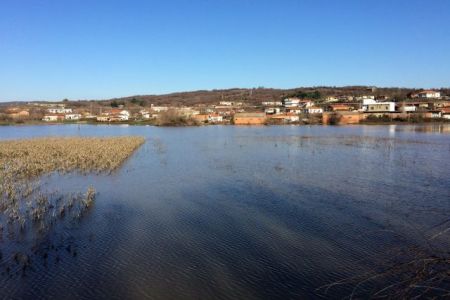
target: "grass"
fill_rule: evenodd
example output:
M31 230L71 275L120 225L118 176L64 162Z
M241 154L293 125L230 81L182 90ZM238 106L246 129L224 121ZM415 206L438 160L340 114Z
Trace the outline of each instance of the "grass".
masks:
M16 140L0 141L0 238L5 232L10 240L21 239L32 240L35 245L37 239L47 240L52 228L66 222L71 222L80 219L94 204L96 193L94 187L90 186L85 193L68 194L63 192L47 192L41 190L40 177L56 172L63 174L71 172L77 172L81 174L96 173L110 173L119 168L132 153L144 143L144 138L136 137L92 138L73 137L71 138L43 138ZM23 250L11 250L10 257L32 256L30 253L23 253ZM27 265L20 263L21 260L11 259L19 265L18 269L23 271L27 270ZM4 256L0 249L0 257ZM47 252L44 257L48 257Z
M111 172L120 166L125 159L133 153L145 140L140 137L89 138L76 138L44 138L4 141L0 142L0 176L13 176L17 179L28 179L36 177L43 174L55 171L62 172L70 172L76 170L83 172Z

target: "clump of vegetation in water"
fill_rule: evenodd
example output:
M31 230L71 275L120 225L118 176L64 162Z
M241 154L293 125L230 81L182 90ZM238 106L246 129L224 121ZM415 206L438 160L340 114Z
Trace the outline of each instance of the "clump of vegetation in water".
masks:
M168 110L168 111L161 113L158 119L156 120L155 125L162 126L196 126L201 125L196 120L190 117L181 114L174 110Z
M145 140L140 137L89 138L80 138L45 138L5 141L0 142L0 175L5 175L14 176L14 179L29 179L47 173L55 171L65 173L77 170L85 173L92 172L111 172L120 166L124 160L132 154Z
M48 241L53 229L64 223L80 220L94 204L96 193L94 187L90 186L85 193L69 194L62 192L46 192L41 189L40 176L57 172L62 174L77 171L83 174L92 173L110 173L119 167L145 140L140 137L88 138L46 138L0 141L0 238L5 237L12 241L18 240L31 242L36 245L40 241ZM12 270L25 272L31 265L31 255L44 247L34 247L31 253L26 249L9 250L10 261L15 267L6 266L5 272L10 274ZM44 251L42 257L48 258L48 251ZM8 254L1 252L0 256Z

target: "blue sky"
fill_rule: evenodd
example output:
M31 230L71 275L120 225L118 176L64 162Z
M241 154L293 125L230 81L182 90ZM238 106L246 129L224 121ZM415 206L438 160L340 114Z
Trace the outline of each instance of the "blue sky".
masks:
M450 87L450 1L446 0L305 0L166 0L162 1L66 0L0 0L0 101L25 100L98 99L141 94L157 94L190 90L261 86L279 88L325 85L365 85L419 87Z

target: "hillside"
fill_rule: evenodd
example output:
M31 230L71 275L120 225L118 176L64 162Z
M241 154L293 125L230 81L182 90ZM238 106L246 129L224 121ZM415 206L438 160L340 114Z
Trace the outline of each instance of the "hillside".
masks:
M213 90L209 91L205 90L175 93L163 95L139 95L100 101L109 103L112 101L123 102L125 105L128 102L139 103L145 106L152 104L157 105L184 105L207 104L215 104L221 101L235 101L244 102L250 104L259 104L263 101L271 101L280 100L289 96L300 96L302 95L306 97L316 95L323 99L328 96L335 95L349 95L356 96L369 94L379 96L383 95L398 100L406 99L408 94L416 90L405 88L375 88L363 86L349 86L347 87L309 87L289 89L273 89L267 88L239 89ZM448 94L449 90L443 90L444 94Z
M75 100L65 101L75 106L81 107L91 105L95 102L95 106L108 106L114 101L120 104L132 106L168 105L175 106L185 105L190 106L198 104L216 104L221 101L236 101L243 102L247 104L259 104L263 101L278 101L286 97L293 96L312 98L319 102L329 96L337 96L341 95L356 96L365 95L386 96L397 101L403 100L407 98L408 94L418 90L407 88L375 88L364 86L348 86L344 87L303 87L291 89L279 89L263 88L243 89L239 88L219 90L203 90L187 92L181 92L162 95L137 95L126 97L115 98L106 100ZM21 102L5 102L0 104L1 106L12 105L17 105ZM450 95L450 89L440 89L443 95ZM44 101L32 101L35 102L46 102Z

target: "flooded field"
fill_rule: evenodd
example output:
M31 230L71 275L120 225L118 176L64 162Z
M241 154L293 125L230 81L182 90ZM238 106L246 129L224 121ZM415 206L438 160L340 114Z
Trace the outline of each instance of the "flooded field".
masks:
M2 230L0 234L0 297L18 299L76 299L83 298L128 299L297 299L384 296L440 295L445 297L450 287L448 271L450 264L450 125L422 126L288 126L256 127L215 126L192 128L167 128L128 126L63 126L34 126L0 127L0 140L43 137L91 137L138 136L146 138L144 144L111 173L70 172L54 173L40 178L41 189L53 196L87 194L87 187L95 187L95 203L81 220L63 222L54 227L44 244L35 245L35 240ZM21 270L25 258L12 255L16 248L27 254L26 273ZM433 273L431 277L423 276L424 272Z

